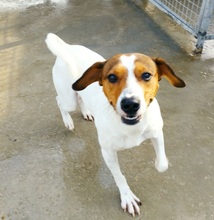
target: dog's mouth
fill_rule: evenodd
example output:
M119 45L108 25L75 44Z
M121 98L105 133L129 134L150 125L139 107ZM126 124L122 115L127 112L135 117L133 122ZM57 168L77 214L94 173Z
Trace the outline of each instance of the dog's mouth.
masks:
M127 116L122 116L121 118L122 122L128 125L134 125L140 122L141 118L141 116L131 116L125 115Z

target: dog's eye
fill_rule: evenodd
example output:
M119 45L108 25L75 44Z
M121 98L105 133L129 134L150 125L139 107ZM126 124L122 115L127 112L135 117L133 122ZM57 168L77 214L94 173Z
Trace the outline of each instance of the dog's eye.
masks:
M110 74L109 76L108 74L108 79L110 83L115 83L118 79L116 75L114 74Z
M147 81L149 81L151 79L152 75L150 73L146 72L144 72L141 76L142 80Z

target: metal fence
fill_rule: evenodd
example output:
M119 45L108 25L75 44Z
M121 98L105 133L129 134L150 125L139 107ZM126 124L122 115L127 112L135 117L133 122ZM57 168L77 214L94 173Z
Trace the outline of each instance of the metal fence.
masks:
M148 0L155 5L160 9L172 17L176 22L182 26L189 32L197 39L195 53L202 53L203 47L205 40L214 40L214 0Z

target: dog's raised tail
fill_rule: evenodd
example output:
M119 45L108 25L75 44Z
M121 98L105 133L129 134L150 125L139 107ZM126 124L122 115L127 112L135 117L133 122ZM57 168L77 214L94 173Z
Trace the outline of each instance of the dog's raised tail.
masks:
M56 35L52 33L48 33L48 34L45 41L49 50L56 56L61 58L62 59L66 61L67 56L66 56L67 54L65 49L67 44L61 39Z

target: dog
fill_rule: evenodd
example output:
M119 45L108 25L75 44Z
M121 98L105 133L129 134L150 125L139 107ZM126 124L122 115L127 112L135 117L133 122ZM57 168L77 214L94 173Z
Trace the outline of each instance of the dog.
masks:
M161 58L152 58L141 53L118 54L106 60L102 56L83 46L79 45L70 45L66 43L56 35L49 33L46 39L47 48L57 57L53 69L53 80L57 94L56 98L65 126L70 130L74 130L74 124L69 112L75 111L77 104L79 104L83 117L87 120L94 120L103 157L106 164L113 176L120 193L121 205L122 209L129 212L133 216L140 213L140 200L131 190L125 178L120 169L117 155L117 151L134 147L140 145L145 139L151 139L156 155L155 166L158 172L165 172L168 168L168 160L165 153L163 130L163 122L158 102L155 97L158 90L160 80L164 76L174 87L185 87L185 82L175 74L172 68Z

